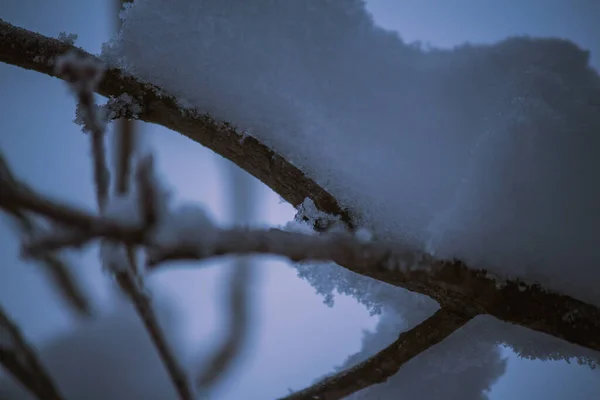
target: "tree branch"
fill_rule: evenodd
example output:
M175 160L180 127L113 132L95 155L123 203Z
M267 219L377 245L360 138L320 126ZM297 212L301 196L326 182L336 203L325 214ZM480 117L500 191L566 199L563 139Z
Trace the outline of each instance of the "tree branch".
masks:
M342 399L354 393L373 385L383 383L398 372L403 365L423 352L439 343L468 322L474 316L458 314L441 309L413 329L401 333L396 341L378 353L364 361L344 371L328 377L317 383L307 388L280 399L281 400L335 400Z
M527 285L514 279L500 284L484 270L472 270L459 261L438 260L426 255L391 243L373 242L364 242L349 234L332 234L308 235L272 229L268 230L252 230L244 229L222 230L210 233L213 241L208 254L200 242L192 247L184 243L177 247L157 249L143 229L92 215L76 208L44 199L30 189L22 190L13 190L0 185L0 208L7 200L81 233L73 244L80 245L94 238L107 238L116 241L142 245L149 248L150 267L155 269L160 262L179 260L197 260L224 255L271 254L283 256L293 261L332 261L345 268L362 275L432 297L443 307L451 311L473 314L489 314L501 320L523 326L600 352L600 308L565 295L554 293L536 285ZM35 252L69 245L68 240L71 236L52 235L32 244L25 251Z
M96 90L100 94L107 97L117 97L126 92L144 107L138 118L143 121L160 125L180 133L208 148L231 161L257 178L294 206L301 204L307 197L313 200L318 209L326 213L338 215L349 227L353 226L349 213L341 207L335 198L297 168L258 141L254 138L241 135L229 124L216 121L207 114L200 114L197 110L184 109L178 105L175 99L152 85L141 82L117 69L107 69ZM72 50L83 56L97 58L83 50L66 43L12 25L0 19L0 62L58 77L54 70L54 62L57 57Z
M27 342L16 325L9 317L0 305L0 362L14 378L20 382L24 387L41 400L64 400L47 372L38 359L33 348Z

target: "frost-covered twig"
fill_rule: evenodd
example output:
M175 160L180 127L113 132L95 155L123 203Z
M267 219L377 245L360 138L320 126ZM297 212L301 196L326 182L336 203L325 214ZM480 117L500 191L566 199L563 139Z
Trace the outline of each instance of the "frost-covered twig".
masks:
M93 94L103 76L104 70L101 64L94 58L80 56L74 52L70 52L55 59L55 73L69 84L78 98L85 128L91 135L92 153L94 164L94 179L98 208L103 212L108 199L110 177L106 163L106 152L104 142L105 131L104 127L105 121L102 121L95 108Z
M339 400L368 387L385 382L399 371L402 366L413 358L440 342L467 323L474 316L459 314L441 309L417 326L400 334L397 340L381 351L364 361L348 369L328 377L317 383L307 388L280 399L281 400Z
M117 154L116 192L121 195L127 194L128 190L131 166L131 161L133 150L135 146L136 128L134 121L126 118L121 118L116 121L116 131L118 143ZM115 20L116 32L120 30L122 21L119 16L124 4L130 2L129 0L114 0L116 5Z
M137 274L134 243L123 244L106 241L101 242L101 252L104 264L114 275L120 288L130 299L157 349L181 400L194 400L194 395L186 375L170 348L143 287L143 281ZM79 99L86 129L92 134L92 153L98 210L102 216L105 212L109 199L109 176L104 145L105 126L97 112L93 97L93 91L103 72L97 64L95 59L80 58L74 53L69 53L56 61L57 74L69 82ZM152 173L152 159L147 159L138 170L138 181L142 187L143 193L139 200L145 217L143 229L151 228L157 212L152 208L157 204L151 199L144 199L144 195L150 196L154 194L148 175ZM133 132L127 132L127 138L121 140L117 149L120 156L119 179L125 182L129 180L129 165L133 148ZM128 194L127 184L117 188L117 195L124 196Z
M0 305L0 364L4 366L8 372L24 386L28 390L40 400L64 400L51 378L37 357L35 351L28 343L21 333L17 326Z

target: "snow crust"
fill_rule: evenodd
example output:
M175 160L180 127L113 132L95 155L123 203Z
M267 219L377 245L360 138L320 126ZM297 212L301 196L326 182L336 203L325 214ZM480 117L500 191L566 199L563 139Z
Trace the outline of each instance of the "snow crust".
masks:
M267 144L321 184L351 210L356 219L378 237L403 241L442 257L459 257L474 267L486 268L503 277L516 276L599 304L600 255L597 251L600 195L599 177L600 78L588 65L588 54L570 42L556 39L513 38L492 46L465 46L448 51L423 50L403 42L395 33L378 28L360 1L277 2L262 0L247 2L230 0L139 0L124 12L123 32L103 51L106 60L176 96L182 103L232 123Z

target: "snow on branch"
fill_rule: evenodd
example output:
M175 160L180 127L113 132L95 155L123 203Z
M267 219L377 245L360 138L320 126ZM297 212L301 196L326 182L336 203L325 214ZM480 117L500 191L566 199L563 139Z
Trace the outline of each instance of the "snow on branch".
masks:
M426 350L442 341L469 321L472 316L458 314L442 309L417 326L400 334L398 339L381 351L364 361L346 370L328 377L307 388L280 399L281 400L333 400L342 399L370 386L383 383L389 378L396 374L403 365Z
M8 372L28 390L40 399L49 400L64 400L58 389L54 384L50 376L36 356L36 352L26 340L21 333L17 326L0 305L0 364L4 366Z

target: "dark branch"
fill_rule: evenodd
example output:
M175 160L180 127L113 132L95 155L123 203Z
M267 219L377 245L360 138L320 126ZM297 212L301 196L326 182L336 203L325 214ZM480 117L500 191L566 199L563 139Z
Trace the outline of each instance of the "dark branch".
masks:
M36 355L35 351L27 342L17 326L0 305L0 362L7 370L11 375L40 400L64 400L57 388Z
M122 291L129 297L152 340L181 400L194 400L194 394L186 374L171 349L153 310L150 300L139 287L135 277L128 269L116 274L117 281Z
M117 157L116 188L116 193L122 195L127 194L129 187L129 182L131 166L131 160L134 147L135 148L136 130L135 121L126 118L122 118L116 121L117 145L117 149L116 153ZM122 23L119 15L125 4L134 0L116 0L115 25L117 33L120 30Z
M370 386L383 383L398 372L403 365L423 352L439 343L468 322L474 316L461 315L441 309L432 316L411 330L401 333L396 341L372 357L350 368L327 378L309 387L279 400L339 400Z

